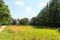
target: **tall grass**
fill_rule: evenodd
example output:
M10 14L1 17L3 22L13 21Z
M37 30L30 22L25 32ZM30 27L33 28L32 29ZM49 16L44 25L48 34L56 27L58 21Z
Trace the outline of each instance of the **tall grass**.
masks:
M6 29L0 33L0 40L60 40L60 33L59 35L58 30L54 29L39 29L35 28L32 26L8 26L10 27L6 27Z

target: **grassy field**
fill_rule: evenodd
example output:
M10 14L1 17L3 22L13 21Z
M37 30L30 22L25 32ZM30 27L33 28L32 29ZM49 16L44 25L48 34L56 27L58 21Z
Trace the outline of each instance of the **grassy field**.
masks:
M49 28L46 29L42 28L38 29L40 28L35 28L32 26L9 26L5 28L0 34L0 40L60 40L60 34L57 29L47 29Z

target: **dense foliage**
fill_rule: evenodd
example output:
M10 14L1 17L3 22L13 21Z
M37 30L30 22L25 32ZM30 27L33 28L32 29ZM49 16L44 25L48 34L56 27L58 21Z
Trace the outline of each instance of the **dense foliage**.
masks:
M16 19L12 19L10 24L12 25L16 25L17 24L17 20Z
M23 18L21 19L12 19L11 24L16 25L29 25L29 19L27 18Z
M36 17L32 17L29 23L29 24L34 26L38 23L35 22L37 21Z
M26 25L30 24L31 25L44 26L49 26L53 27L51 26L57 27L55 26L60 26L60 0L50 0L47 4L39 13L36 17L32 17L31 21L30 19L30 22L28 18L16 19L18 20L14 19L11 20L11 17L10 12L7 5L4 4L3 0L0 0L0 25L3 25L11 23L12 24L20 24L18 25L22 24L20 25Z
M41 11L37 16L36 19L37 17L37 24L36 25L42 26L40 25L47 26L55 26L53 27L58 26L60 26L60 0L50 0L48 4L47 2L47 4Z
M29 23L29 19L27 18L23 18L19 20L19 24L24 25L28 25Z
M7 5L5 5L3 0L0 0L0 25L5 25L10 23L11 19L10 11L9 10Z

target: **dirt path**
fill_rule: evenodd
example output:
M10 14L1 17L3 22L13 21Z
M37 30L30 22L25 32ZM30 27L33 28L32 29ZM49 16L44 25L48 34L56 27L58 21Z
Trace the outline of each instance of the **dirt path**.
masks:
M0 26L0 32L2 32L6 26L4 25L5 26Z

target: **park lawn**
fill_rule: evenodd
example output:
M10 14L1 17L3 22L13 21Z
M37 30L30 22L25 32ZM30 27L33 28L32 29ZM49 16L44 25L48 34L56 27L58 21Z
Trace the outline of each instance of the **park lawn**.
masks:
M57 29L53 29L45 28L46 29L42 28L34 28L34 26L24 26L26 25L22 26L18 26L14 25L16 26L12 25L11 26L7 26L0 34L0 40L60 40L60 34Z

